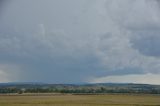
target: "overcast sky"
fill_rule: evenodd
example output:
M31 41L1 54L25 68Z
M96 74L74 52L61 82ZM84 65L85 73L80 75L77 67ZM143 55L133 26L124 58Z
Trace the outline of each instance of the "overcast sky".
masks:
M58 83L83 83L87 82L92 83L119 82L117 83L137 83L160 84L160 4L159 0L13 0L3 4L3 8L1 8L0 19L0 82L35 82Z

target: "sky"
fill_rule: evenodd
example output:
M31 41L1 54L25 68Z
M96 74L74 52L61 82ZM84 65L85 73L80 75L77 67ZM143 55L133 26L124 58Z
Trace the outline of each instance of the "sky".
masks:
M56 83L137 83L156 84L160 84L160 16L160 0L13 0L3 4L1 4L0 19L0 82L33 82Z

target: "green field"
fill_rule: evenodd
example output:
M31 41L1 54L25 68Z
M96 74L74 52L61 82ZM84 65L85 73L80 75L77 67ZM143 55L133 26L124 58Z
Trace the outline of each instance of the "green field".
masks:
M36 95L7 95L1 95L0 98L0 106L160 106L160 96L154 95L127 95L117 94L99 95L54 95L48 94L42 95L44 94L38 95L34 94Z

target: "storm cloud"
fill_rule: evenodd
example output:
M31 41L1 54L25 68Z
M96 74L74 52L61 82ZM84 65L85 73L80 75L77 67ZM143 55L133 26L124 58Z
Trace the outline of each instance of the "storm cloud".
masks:
M0 23L0 72L1 82L18 81L29 81L55 83L71 83L94 82L100 81L101 82L107 82L107 78L111 76L127 76L137 75L139 76L150 75L154 76L155 74L160 76L160 54L159 43L160 39L159 35L160 21L160 6L159 1L155 0L113 0L33 0L15 0L7 3L1 12ZM110 77L114 79L117 79L114 77Z

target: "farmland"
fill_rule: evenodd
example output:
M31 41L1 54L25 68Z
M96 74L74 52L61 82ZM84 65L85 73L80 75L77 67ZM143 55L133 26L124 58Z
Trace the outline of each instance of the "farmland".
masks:
M8 95L4 94L6 95L0 95L0 106L160 106L160 95L142 94L114 94L96 95L81 95L63 94L20 94L14 94Z

